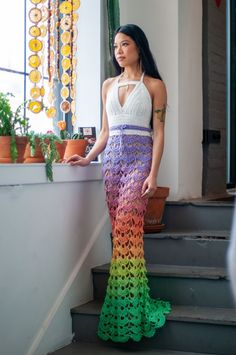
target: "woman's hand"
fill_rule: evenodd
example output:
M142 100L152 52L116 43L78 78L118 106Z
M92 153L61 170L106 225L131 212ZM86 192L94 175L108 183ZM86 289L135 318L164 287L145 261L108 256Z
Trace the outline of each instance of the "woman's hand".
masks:
M157 185L156 180L155 178L149 175L146 180L145 180L143 184L141 193L141 197L150 197L154 195Z
M64 161L64 163L68 163L72 166L85 166L89 165L91 161L86 157L85 158L78 155L74 155Z

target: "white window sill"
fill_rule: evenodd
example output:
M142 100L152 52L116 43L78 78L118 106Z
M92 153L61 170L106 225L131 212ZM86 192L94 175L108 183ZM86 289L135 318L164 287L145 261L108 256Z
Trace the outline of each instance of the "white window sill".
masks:
M92 162L89 166L85 167L73 167L68 164L59 164L57 163L53 164L53 182L49 182L47 179L45 169L45 164L41 163L33 164L0 164L0 186L14 185L37 184L46 184L69 182L94 181L102 179L101 163L97 162Z

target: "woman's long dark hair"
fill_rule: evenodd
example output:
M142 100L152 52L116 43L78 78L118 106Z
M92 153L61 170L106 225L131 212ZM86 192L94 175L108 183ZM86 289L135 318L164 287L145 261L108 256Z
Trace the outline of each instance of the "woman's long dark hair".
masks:
M138 26L133 24L128 24L119 27L114 33L113 40L118 33L122 33L132 38L134 42L135 42L140 54L140 60L142 72L145 72L146 75L162 80L162 78L159 72L155 61L149 46L149 43L145 34L142 29ZM122 69L117 62L113 50L113 57L112 55L113 64L115 68L117 75L121 73Z

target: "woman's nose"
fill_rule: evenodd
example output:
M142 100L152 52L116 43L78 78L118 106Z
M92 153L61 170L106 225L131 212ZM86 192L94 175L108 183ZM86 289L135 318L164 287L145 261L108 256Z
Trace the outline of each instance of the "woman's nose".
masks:
M117 53L122 53L122 47L120 45L117 49Z

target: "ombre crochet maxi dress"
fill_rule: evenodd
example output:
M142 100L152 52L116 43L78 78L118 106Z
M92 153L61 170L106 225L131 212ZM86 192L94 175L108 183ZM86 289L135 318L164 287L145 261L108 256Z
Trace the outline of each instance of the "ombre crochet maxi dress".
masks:
M111 340L115 342L126 342L131 339L138 342L143 336L150 337L154 335L156 329L163 326L166 320L165 316L170 312L171 307L168 301L150 298L143 248L143 231L144 217L148 199L141 196L142 186L150 171L152 156L152 139L150 129L150 121L152 114L152 104L150 95L143 81L144 73L139 81L130 81L126 83L135 85L122 107L119 100L119 86L125 85L117 79L107 94L106 108L110 133L103 160L103 173L107 202L112 225L113 252L107 289L99 320L98 335L103 340Z

